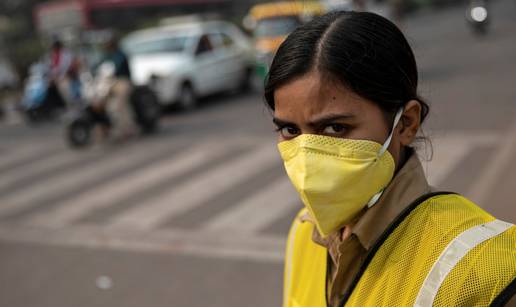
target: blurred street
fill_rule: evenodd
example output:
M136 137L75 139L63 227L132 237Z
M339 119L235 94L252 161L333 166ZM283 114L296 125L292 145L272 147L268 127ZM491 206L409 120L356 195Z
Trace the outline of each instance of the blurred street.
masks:
M197 110L190 112L169 112L162 121L159 134L121 144L97 144L84 150L71 150L64 142L62 122L28 126L12 113L0 125L0 306L78 306L279 306L281 302L283 249L289 225L301 205L285 174L275 144L276 137L268 110L257 92L205 98ZM516 185L516 1L499 0L492 3L491 30L485 37L474 36L464 20L465 7L456 7L440 11L424 11L410 17L403 26L415 51L421 75L421 93L432 108L424 130L432 145L419 144L421 159L430 158L433 149L433 160L424 163L430 183L439 188L463 193L498 218L516 224L516 206L512 192Z

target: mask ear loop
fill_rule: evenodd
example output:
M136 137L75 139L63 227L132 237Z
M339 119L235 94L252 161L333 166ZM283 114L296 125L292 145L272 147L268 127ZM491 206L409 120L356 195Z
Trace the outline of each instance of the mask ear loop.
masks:
M378 153L378 157L380 157L386 152L388 147L389 147L392 140L393 135L394 131L402 116L404 110L403 106L402 109L401 107L397 113L396 113L392 129L386 141Z
M394 131L402 116L404 109L402 106L396 114L395 117L392 130L386 141L378 153L378 158L382 156L387 150L391 143ZM382 189L382 190L373 196L370 200L367 205L368 208L370 208L377 203L384 191L384 189Z

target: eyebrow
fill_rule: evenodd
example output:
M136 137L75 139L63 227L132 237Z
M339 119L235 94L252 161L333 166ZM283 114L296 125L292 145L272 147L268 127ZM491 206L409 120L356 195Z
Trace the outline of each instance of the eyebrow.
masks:
M294 123L274 117L273 118L273 123L279 127L283 126L294 125Z
M313 127L318 126L324 125L324 124L335 121L335 120L352 119L356 118L356 116L352 114L348 113L343 113L345 114L327 114L323 116L317 117L316 117L309 122L308 125ZM274 117L272 121L278 126L282 126L295 125L294 123L275 117Z
M313 118L308 125L313 126L320 126L330 122L336 121L337 120L352 119L356 117L355 115L348 113L344 113L340 114L327 114L323 116Z

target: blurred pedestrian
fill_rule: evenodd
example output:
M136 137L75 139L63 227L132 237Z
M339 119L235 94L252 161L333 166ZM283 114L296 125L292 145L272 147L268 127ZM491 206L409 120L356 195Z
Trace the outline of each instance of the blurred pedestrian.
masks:
M414 145L430 107L417 93L418 73L414 55L405 37L393 23L376 14L361 12L334 12L315 19L294 31L283 43L276 54L271 66L265 89L265 99L273 112L279 140L278 147L288 175L305 206L294 220L288 237L285 268L284 306L308 307L327 306L472 306L502 305L514 295L516 272L516 226L498 220L461 195L437 190L429 186Z
M82 62L77 58L75 58L70 66L66 75L67 85L67 99L75 104L83 104L83 87L81 79L81 75L83 68Z
M73 62L73 56L71 52L66 48L64 46L62 42L58 37L54 37L51 45L50 56L50 72L51 76L55 79L61 79L65 77L69 69Z
M47 101L55 107L61 108L65 107L66 103L72 103L68 100L69 84L67 80L67 74L74 60L72 52L65 48L62 42L58 37L54 37L51 46L49 57L49 65L50 69L49 78L49 86L47 94Z

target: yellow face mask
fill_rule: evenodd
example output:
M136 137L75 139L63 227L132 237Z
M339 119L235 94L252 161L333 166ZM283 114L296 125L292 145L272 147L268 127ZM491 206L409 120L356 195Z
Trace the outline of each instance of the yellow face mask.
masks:
M325 237L351 221L364 207L374 205L378 200L384 189L392 179L395 171L395 163L393 157L387 150L392 138L393 128L384 145L372 141L344 139L317 135L303 134L291 140L280 142L278 147L288 175L314 220L319 233ZM399 122L403 109L396 114L393 127Z

